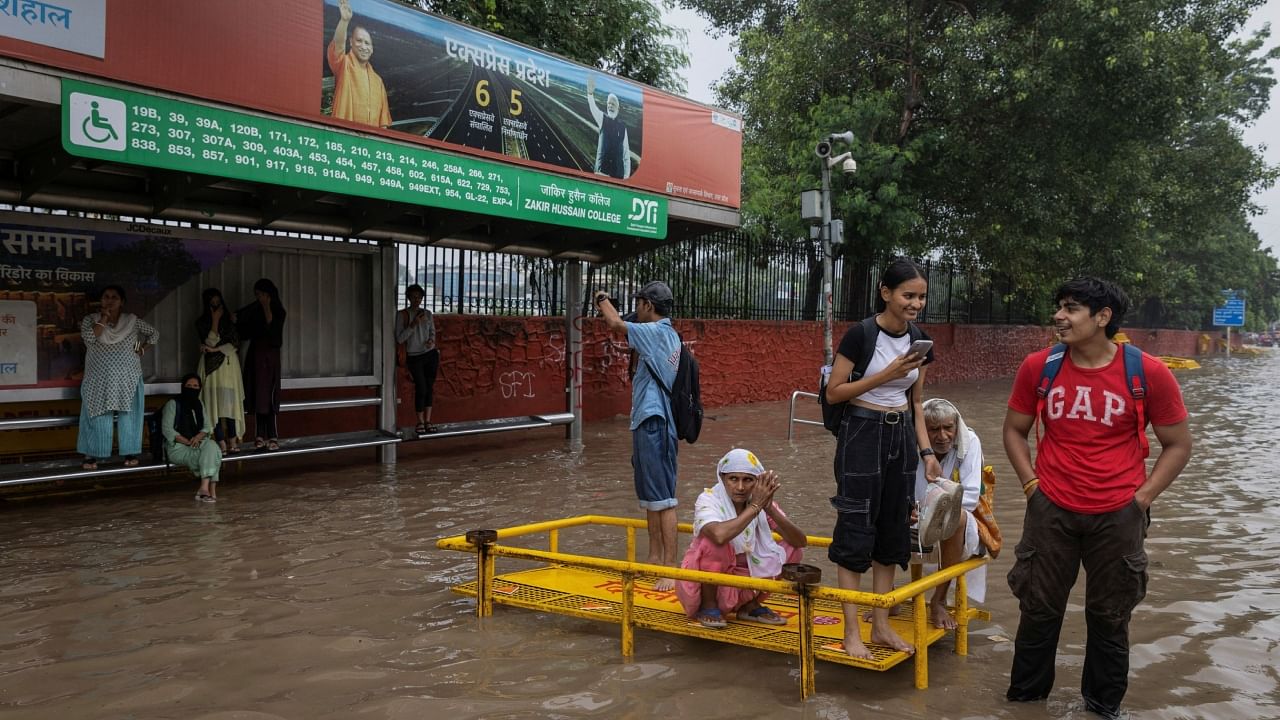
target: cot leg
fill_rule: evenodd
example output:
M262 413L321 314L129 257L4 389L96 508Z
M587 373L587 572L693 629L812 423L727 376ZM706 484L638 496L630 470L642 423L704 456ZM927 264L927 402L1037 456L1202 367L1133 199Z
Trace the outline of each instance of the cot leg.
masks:
M493 606L492 595L492 588L495 562L491 550L497 539L497 531L491 530L473 530L466 533L465 537L468 543L476 548L477 566L477 596L476 611L477 617L487 617L491 615Z
M915 654L914 659L915 683L916 689L926 689L928 685L928 606L923 592L914 597L914 636Z
M622 627L621 644L622 655L626 658L634 657L634 601L635 577L633 573L627 572L623 574L623 598L621 623Z

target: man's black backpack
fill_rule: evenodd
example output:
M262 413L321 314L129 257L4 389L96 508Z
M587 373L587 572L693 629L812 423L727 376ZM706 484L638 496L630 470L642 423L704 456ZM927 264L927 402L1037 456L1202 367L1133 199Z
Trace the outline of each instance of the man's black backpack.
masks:
M671 387L667 387L649 362L644 363L656 383L667 395L670 401L677 438L692 443L696 442L701 430L704 414L700 392L699 364L681 340L680 358L676 376Z
M855 360L854 368L847 381L852 382L862 377L874 356L877 336L880 330L874 315L863 320L860 324L861 336L861 356ZM840 427L848 402L829 404L826 397L828 378L825 373L820 379L819 400L821 406L824 426L834 435L839 435ZM914 323L908 322L908 333L912 342L923 338L923 333Z

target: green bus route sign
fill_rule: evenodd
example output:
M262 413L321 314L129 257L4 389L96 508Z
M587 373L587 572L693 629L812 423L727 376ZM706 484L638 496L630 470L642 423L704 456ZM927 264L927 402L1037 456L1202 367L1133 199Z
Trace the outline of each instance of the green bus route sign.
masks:
M62 144L68 153L78 156L333 193L367 197L662 240L667 233L667 204L664 198L602 184L408 146L136 92L66 79L62 80Z

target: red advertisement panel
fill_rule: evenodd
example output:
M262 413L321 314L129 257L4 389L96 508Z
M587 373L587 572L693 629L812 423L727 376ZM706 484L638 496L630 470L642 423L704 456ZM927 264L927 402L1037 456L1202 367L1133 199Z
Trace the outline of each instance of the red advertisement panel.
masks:
M737 208L740 200L741 121L736 117L387 0L135 0L108 3L103 59L0 35L0 54L140 86L168 91L548 170L597 179L680 198Z

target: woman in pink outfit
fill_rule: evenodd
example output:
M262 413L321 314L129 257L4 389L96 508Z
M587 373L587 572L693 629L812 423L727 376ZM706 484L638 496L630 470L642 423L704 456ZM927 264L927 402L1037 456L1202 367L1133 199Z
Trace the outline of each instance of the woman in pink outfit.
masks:
M807 543L805 534L792 523L772 497L780 485L775 472L766 470L753 453L742 449L732 449L717 464L717 483L699 496L695 506L694 539L683 559L682 568L760 578L777 578L784 564L801 562L803 548ZM687 615L709 629L726 627L726 616L733 616L740 621L784 626L788 620L762 604L768 594L739 588L681 581L676 584L676 593ZM773 538L775 530L782 536L781 542Z

